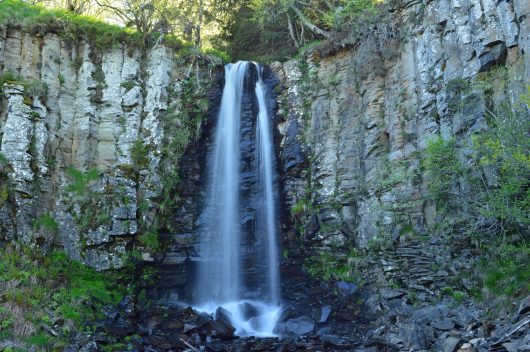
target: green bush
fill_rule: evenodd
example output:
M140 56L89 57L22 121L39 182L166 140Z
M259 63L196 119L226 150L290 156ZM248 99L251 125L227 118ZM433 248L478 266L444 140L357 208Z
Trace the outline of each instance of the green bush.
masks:
M360 259L360 255L356 250L352 250L348 255L341 256L334 253L332 254L323 252L316 256L307 258L304 264L305 270L312 276L318 279L322 279L326 281L337 280L352 282L356 281L354 270L355 262Z
M429 183L430 194L441 211L456 210L464 211L469 218L468 230L476 232L479 227L483 235L494 234L500 235L515 234L527 241L530 222L530 152L530 139L528 135L530 128L530 113L527 106L502 107L488 113L488 129L472 136L471 141L459 147L454 139L443 140L440 136L428 142L424 163ZM461 153L465 149L466 155Z
M454 139L445 140L441 137L437 137L428 141L426 152L426 157L424 163L427 172L426 175L429 182L428 187L431 195L439 207L453 206L454 204L450 201L454 198L453 191L458 185L458 179L462 172L460 162L458 159L456 143Z
M38 80L26 79L21 76L10 71L5 71L0 77L0 94L2 94L4 84L16 84L24 86L24 104L31 105L33 99L38 97L44 102L47 96L48 88L46 84ZM0 9L2 4L0 1Z
M142 169L147 168L149 163L148 154L148 148L144 143L142 139L137 139L133 144L131 148L131 157L133 164L133 166L137 172Z
M496 295L504 295L509 297L520 296L527 296L530 292L530 244L509 245L502 245L495 249L495 254L492 258L484 258L479 261L478 267L483 274L483 281L484 285L488 290Z
M57 233L59 229L59 226L55 219L54 219L52 215L48 214L41 214L34 222L34 226L35 230L38 230L43 229L50 232L55 233Z
M116 273L99 273L79 262L69 259L65 253L60 251L45 253L38 249L17 244L8 245L0 250L0 321L0 333L8 332L16 338L25 336L16 336L17 332L10 323L9 312L3 307L15 305L22 310L24 317L29 317L27 323L33 325L36 329L38 324L49 324L52 317L60 317L73 322L78 329L83 329L83 322L96 320L102 317L102 307L111 304L116 304L121 300L126 289L119 285ZM56 337L40 332L26 338L27 343L37 346L57 346L59 340L68 336L60 336Z
M70 166L67 170L67 174L70 178L71 182L65 189L69 192L73 192L77 196L81 198L86 197L89 193L89 185L94 181L98 179L99 175L98 171L95 169L90 170L86 172L81 171Z
M153 230L151 230L138 236L138 240L140 244L146 248L147 250L155 252L159 250L160 248L160 244L157 232Z

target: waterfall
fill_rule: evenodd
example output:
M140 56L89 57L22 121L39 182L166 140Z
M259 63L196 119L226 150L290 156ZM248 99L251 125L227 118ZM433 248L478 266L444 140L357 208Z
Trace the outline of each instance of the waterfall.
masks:
M262 67L258 66L258 80L255 91L259 106L257 133L257 143L258 147L260 174L259 183L261 191L261 199L265 201L265 207L260 209L261 219L265 218L264 223L260 227L265 230L267 241L267 269L268 293L271 303L278 304L279 298L278 255L276 237L276 216L275 205L276 199L273 187L274 161L274 152L272 142L270 119L266 105L265 86L262 77Z
M201 216L200 259L197 280L195 306L200 310L212 313L220 306L231 313L231 321L239 336L275 336L273 331L280 312L279 262L277 240L275 179L276 175L271 120L266 103L266 88L262 76L263 67L247 62L225 65L225 82L215 134L214 144L208 159L208 185L204 211ZM249 102L254 107L253 102L257 102L257 117L247 109L243 114L243 106ZM242 124L251 127L251 143L247 143L249 132L242 133ZM252 161L248 162L242 160L242 149L244 145L246 150ZM250 79L255 79L250 73L250 67L257 69L257 81L248 83ZM249 216L252 217L251 226L242 226ZM243 164L252 166L252 170L243 173ZM252 268L243 268L244 260L252 264ZM245 88L250 86L255 90L245 92ZM252 256L247 254L250 245ZM243 220L243 208L246 215Z

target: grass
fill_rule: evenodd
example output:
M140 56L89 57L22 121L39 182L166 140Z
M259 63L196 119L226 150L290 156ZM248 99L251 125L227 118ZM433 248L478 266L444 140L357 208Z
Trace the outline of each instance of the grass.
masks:
M359 253L353 249L347 256L341 257L331 254L322 252L317 256L307 258L304 264L304 268L312 277L329 281L337 280L340 281L353 282L358 281L354 274L355 261L359 259Z
M102 306L116 304L121 300L126 289L116 284L117 278L116 273L99 273L79 262L69 259L65 253L57 250L51 253L46 254L37 249L15 244L0 248L0 322L0 334L6 338L10 337L21 340L32 346L44 347L48 350L57 350L68 336L51 336L41 330L41 326L50 326L53 319L58 317L65 320L65 326L72 323L76 328L82 329L84 321L93 321L102 317Z
M516 245L512 244L507 244L499 246L492 258L485 258L479 261L479 267L483 274L483 283L485 288L491 293L498 296L502 295L509 297L523 297L530 293L530 245L526 243Z
M13 84L22 85L24 88L24 103L30 106L34 98L39 98L44 102L47 95L47 85L37 80L30 80L26 79L21 76L16 74L9 71L5 71L0 77L0 94L2 94L4 84ZM2 3L0 1L0 9ZM0 164L2 164L2 160L0 160Z
M19 0L2 0L0 4L0 27L14 27L37 36L43 36L49 33L57 34L60 38L73 44L78 43L81 38L91 43L100 51L106 50L116 44L121 43L131 47L143 48L159 42L161 34L156 32L146 33L140 33L133 29L107 23L97 18L73 13L65 10L49 9L39 5L31 5ZM164 35L161 43L175 50L187 50L195 45L184 41L173 35ZM213 50L202 51L203 54L219 57L224 60L229 59L226 53Z

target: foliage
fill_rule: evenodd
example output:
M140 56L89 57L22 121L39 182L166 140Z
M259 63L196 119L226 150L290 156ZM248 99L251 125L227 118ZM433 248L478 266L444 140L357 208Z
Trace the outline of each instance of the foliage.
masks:
M48 32L57 32L63 39L77 42L80 37L84 37L97 44L98 47L106 47L111 45L115 42L123 42L129 44L138 44L142 38L131 31L120 27L108 24L91 17L78 15L68 11L60 10L48 10L41 6L28 4L22 1L16 0L5 0L0 3L0 25L7 26L16 26L28 32L42 35Z
M157 232L152 229L149 231L147 231L139 236L138 235L138 240L140 244L146 248L148 250L152 252L155 252L159 250L161 246L159 241Z
M488 249L489 252L493 252L492 257L482 258L478 261L477 266L483 277L483 287L491 293L495 295L503 295L507 297L524 297L530 293L530 246L528 243L524 244L502 244Z
M140 33L131 29L109 24L99 19L60 9L51 10L39 5L31 5L19 0L5 0L0 3L0 26L12 26L20 28L30 33L41 35L52 32L58 34L62 39L76 44L82 38L94 44L98 50L103 50L117 43L123 43L132 47L142 47L147 44L153 44L160 41L171 47L179 48L185 45L182 41L172 35L162 36L156 32L145 34Z
M9 181L7 173L8 162L5 156L1 153L0 154L0 208L2 208L4 204L6 204L7 201L9 197Z
M528 136L530 129L530 113L527 106L523 104L517 106L501 106L492 111L487 108L489 129L470 136L472 141L461 146L453 139L444 140L439 136L428 143L424 165L429 179L429 190L439 209L443 211L459 209L469 217L468 232L480 232L484 238L488 235L501 235L514 234L528 241L528 227L530 223L530 157L530 140Z
M50 232L55 233L57 233L59 229L59 226L55 219L54 219L52 215L46 213L39 216L34 222L34 227L36 230L43 229Z
M45 253L36 248L32 248L15 244L0 249L0 317L3 322L0 326L0 332L8 330L12 337L26 337L26 342L32 345L50 348L50 350L58 350L66 336L54 336L35 330L40 324L51 325L52 317L62 318L73 323L79 329L83 329L83 321L92 321L102 317L101 309L104 305L115 304L120 301L125 290L117 284L113 273L99 273L79 262L69 259L65 253L57 250L50 253ZM15 322L22 322L23 319L26 325L33 326L31 336L27 335L29 329L17 330ZM10 317L11 311L17 311L18 315Z
M141 139L137 139L133 144L130 151L134 169L138 172L138 171L147 167L149 163L148 154L148 149Z
M67 173L71 180L70 184L66 186L66 191L74 193L77 197L81 198L85 198L89 193L89 187L92 182L98 179L99 175L98 171L95 169L89 170L87 173L72 167L67 168Z
M160 208L163 215L168 215L170 210L175 208L180 199L177 189L180 181L179 176L179 163L190 142L193 138L197 138L202 124L204 115L208 107L208 101L205 96L207 90L197 84L196 78L192 76L182 83L179 104L168 110L165 117L165 125L167 138L163 152L164 160L167 166L163 170L163 199L160 205Z
M21 76L10 71L5 71L0 77L0 94L2 94L4 84L13 84L22 85L24 88L24 102L29 105L31 104L33 99L38 97L43 101L45 101L47 94L48 89L46 84L40 81L36 80L32 80L26 79ZM0 9L2 5L0 1Z
M175 34L186 41L200 47L204 44L208 47L215 46L219 48L224 44L219 41L219 34L224 31L234 18L235 11L245 1L235 0L134 0L96 0L101 16L110 18L129 28L133 28L138 32L147 35L151 33L158 33L162 35Z
M316 256L310 257L305 261L304 266L305 270L312 276L326 281L335 280L340 280L350 282L358 281L354 272L355 262L361 258L357 250L351 250L347 256L340 256L333 254L323 252Z
M350 33L360 19L377 12L379 2L375 0L311 0L307 1L291 0L252 0L248 6L243 6L239 11L237 18L232 27L232 56L257 58L266 62L273 60L282 60L295 54L297 49L303 50L308 43L323 39L334 41L338 33L343 32Z
M460 163L457 156L456 141L452 139L445 140L441 137L437 137L428 141L424 165L427 171L426 175L429 180L429 190L436 203L441 207L448 205L451 195L453 189L461 172L460 167Z

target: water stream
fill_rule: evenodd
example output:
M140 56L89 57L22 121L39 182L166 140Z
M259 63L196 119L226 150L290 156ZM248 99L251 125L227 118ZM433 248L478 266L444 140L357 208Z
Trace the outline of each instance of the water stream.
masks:
M271 122L266 103L267 88L262 77L262 66L247 62L239 62L225 66L225 83L213 146L208 161L209 178L204 212L201 217L202 227L200 245L200 256L195 305L198 310L214 313L219 306L231 313L230 319L238 336L256 336L260 337L275 336L273 331L280 313L279 262L278 258L275 179L276 174ZM241 125L252 126L251 164L253 168L250 172L243 171L242 148L249 145L244 141ZM257 101L257 115L243 111L244 105ZM248 216L252 216L251 226L242 225ZM251 68L257 70L257 80L250 72ZM243 197L243 188L252 197ZM253 87L252 91L245 91L245 87ZM248 256L249 247L251 252L250 261Z

